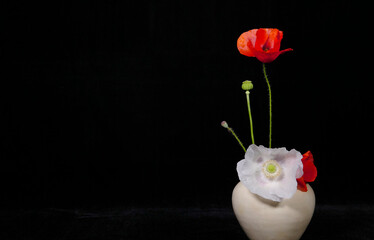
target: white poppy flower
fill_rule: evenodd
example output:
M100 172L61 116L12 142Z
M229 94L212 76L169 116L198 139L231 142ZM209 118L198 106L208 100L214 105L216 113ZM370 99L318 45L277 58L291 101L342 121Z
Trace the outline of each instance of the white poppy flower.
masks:
M289 151L285 148L266 148L263 146L257 146L253 144L250 145L245 154L245 158L237 163L237 170L240 181L253 193L258 195L264 198L279 202L283 199L289 199L294 195L297 189L297 183L296 178L300 178L303 174L302 154L294 149Z

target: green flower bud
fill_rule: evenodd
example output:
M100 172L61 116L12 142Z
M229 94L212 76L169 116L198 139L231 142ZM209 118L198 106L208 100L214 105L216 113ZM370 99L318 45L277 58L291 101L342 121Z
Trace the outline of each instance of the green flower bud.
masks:
M251 81L247 80L243 82L242 85L242 89L246 91L253 89L253 85Z

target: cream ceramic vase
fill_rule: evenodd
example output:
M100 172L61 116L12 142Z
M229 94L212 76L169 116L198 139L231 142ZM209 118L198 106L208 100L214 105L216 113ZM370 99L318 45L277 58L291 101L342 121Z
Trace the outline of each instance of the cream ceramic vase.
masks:
M232 199L233 210L239 223L249 239L254 240L299 240L306 229L313 215L315 207L315 197L313 189L307 184L308 191L306 192L297 191L291 199L285 199L279 202L270 201L250 192L240 181L233 190Z

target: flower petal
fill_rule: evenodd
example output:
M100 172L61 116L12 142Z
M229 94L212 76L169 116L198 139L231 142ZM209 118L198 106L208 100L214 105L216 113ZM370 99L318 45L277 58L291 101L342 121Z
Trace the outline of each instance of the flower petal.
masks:
M305 192L307 191L306 181L307 182L313 182L317 176L317 170L314 164L314 159L312 154L309 150L308 152L304 153L302 158L303 168L304 173L302 177L298 178L297 179L298 186L298 190Z
M281 41L283 37L283 32L278 30L279 29L272 29L269 34L269 35L268 39L263 48L266 49L264 48L268 49L269 52L277 52L281 49L280 48Z
M314 164L314 159L312 154L309 150L307 153L303 154L303 160L302 158L303 165L303 169L304 173L303 177L306 182L312 182L316 179L317 175L317 170Z
M256 42L254 46L254 47L256 50L257 51L263 52L264 50L264 48L263 48L267 41L269 37L269 33L270 33L272 29L264 28L260 28L256 33Z
M257 145L251 144L248 148L245 154L245 159L254 159L258 160L258 158L262 155L261 146L259 147L255 146Z
M303 192L307 192L307 187L303 177L296 179L297 181L297 189Z
M260 61L264 63L269 63L275 60L280 54L290 51L294 50L290 48L277 52L264 52L258 51L254 52L256 58Z
M248 31L241 34L237 41L237 47L240 53L244 55L249 57L253 57L255 56L253 50L256 40L256 35L257 29L253 29L253 30Z

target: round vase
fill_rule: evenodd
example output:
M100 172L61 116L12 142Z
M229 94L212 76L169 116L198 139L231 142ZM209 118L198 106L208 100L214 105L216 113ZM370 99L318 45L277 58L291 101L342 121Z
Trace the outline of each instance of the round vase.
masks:
M276 202L271 200L265 199L253 193L251 193L240 181L233 190L232 199L233 210L239 223L249 239L254 240L299 240L306 229L313 215L315 204L315 197L313 189L307 184L308 191L306 192L297 191L291 199L285 199L280 202Z

